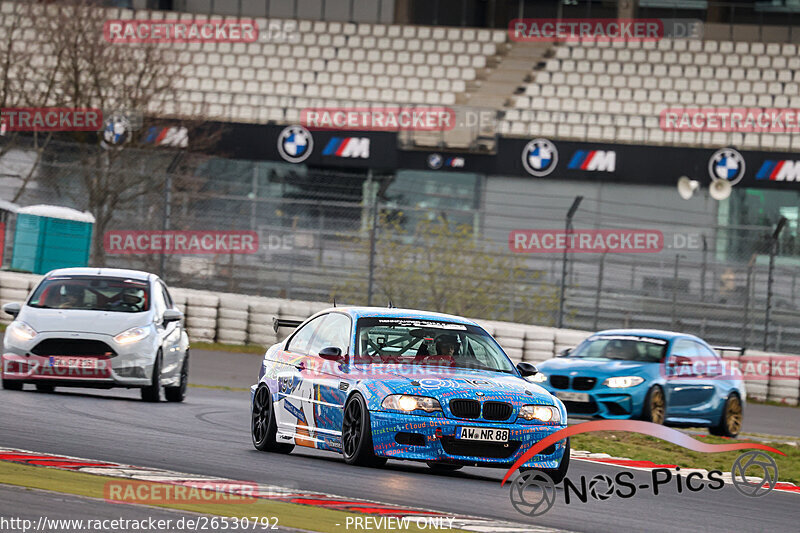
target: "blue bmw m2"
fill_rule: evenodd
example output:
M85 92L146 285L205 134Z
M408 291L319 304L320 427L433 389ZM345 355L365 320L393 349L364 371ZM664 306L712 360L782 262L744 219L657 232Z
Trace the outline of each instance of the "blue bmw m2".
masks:
M291 335L266 351L257 384L251 387L252 405L251 432L254 446L261 451L288 453L297 445L340 453L348 464L380 466L389 459L422 461L434 470L451 471L466 465L510 468L530 446L566 426L566 411L562 402L543 388L525 379L538 373L535 366L523 362L515 366L495 340L476 323L456 316L392 308L336 307L322 311L298 325L276 320L276 324L297 326ZM548 447L523 465L523 469L542 470L558 482L566 475L569 463L569 439Z
M610 419L643 419L655 423L676 426L708 427L711 434L734 437L740 433L746 394L743 381L705 341L693 335L657 330L619 329L598 332L567 353L537 365L539 372L531 379L559 397L565 404L570 416L596 417Z

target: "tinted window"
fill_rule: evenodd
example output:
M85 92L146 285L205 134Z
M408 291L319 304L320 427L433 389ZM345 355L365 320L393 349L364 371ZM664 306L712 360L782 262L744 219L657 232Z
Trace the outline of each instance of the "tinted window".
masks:
M595 335L589 338L569 353L568 357L587 358L594 358L651 362L658 362L662 360L668 342L663 339L634 335L616 334L607 334L605 335Z
M340 349L344 355L348 351L351 323L350 319L345 315L338 313L329 313L325 318L312 341L307 352L312 355L318 355L319 351L327 347L336 347Z
M287 351L303 354L307 354L308 346L314 334L316 329L327 315L323 315L315 318L300 328L291 338L286 348Z
M672 356L695 357L698 355L698 345L693 341L689 339L679 339L675 341L672 351Z
M121 278L93 276L73 276L65 275L49 277L40 283L27 305L39 308L70 309L75 310L95 310L133 313L147 311L149 307L150 293L148 281Z

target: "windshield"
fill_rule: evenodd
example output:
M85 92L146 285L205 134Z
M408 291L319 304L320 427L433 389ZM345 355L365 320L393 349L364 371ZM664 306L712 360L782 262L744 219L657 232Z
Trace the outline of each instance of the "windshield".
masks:
M569 353L567 357L594 358L648 362L660 362L664 356L668 342L662 339L630 335L596 335L589 338Z
M357 332L359 351L356 363L404 363L429 366L438 366L464 368L514 373L514 366L496 342L481 327L438 321L397 318L363 318L358 321Z
M84 310L95 310L132 313L147 311L149 307L149 284L145 281L111 277L73 276L58 276L47 278L39 285L28 303L30 307L42 308Z

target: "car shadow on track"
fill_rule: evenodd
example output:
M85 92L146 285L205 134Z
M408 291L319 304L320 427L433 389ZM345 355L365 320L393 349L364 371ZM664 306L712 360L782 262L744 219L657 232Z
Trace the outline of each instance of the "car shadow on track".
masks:
M391 460L384 465L379 467L362 467L345 465L342 457L336 454L324 455L320 455L304 453L302 449L295 448L295 450L291 452L290 456L301 457L305 459L309 459L340 464L365 472L372 470L384 472L392 472L414 474L419 474L427 476L434 476L440 478L451 478L455 479L497 482L497 478L484 476L470 472L459 471L449 472L441 472L435 471L420 462ZM506 469L500 468L491 468L498 473L504 473Z

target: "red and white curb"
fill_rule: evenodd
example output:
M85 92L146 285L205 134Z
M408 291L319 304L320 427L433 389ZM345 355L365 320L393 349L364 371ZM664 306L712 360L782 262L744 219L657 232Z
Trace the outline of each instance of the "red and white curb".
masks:
M300 491L272 485L259 485L246 495L256 498L317 507L353 513L399 518L396 523L418 524L418 520L439 518L448 529L458 529L482 533L549 533L563 530L464 515L456 515L434 510L409 507L312 491ZM242 491L242 482L224 478L185 473L153 468L147 468L111 462L0 447L0 460L9 462L125 479L179 485L190 487L203 483L213 486L215 491L236 494Z
M673 474L677 473L676 465L664 464L658 464L651 461L614 457L605 453L596 453L578 450L572 450L570 458L573 460L580 460L646 471L651 471L657 468L664 468L670 470ZM790 482L778 482L772 490L800 494L800 487ZM694 469L681 467L680 473L684 475L693 472L697 472L701 473L705 476L709 471L705 469ZM733 484L731 472L727 471L722 473L722 479L727 484ZM760 479L748 476L746 480L756 482Z

